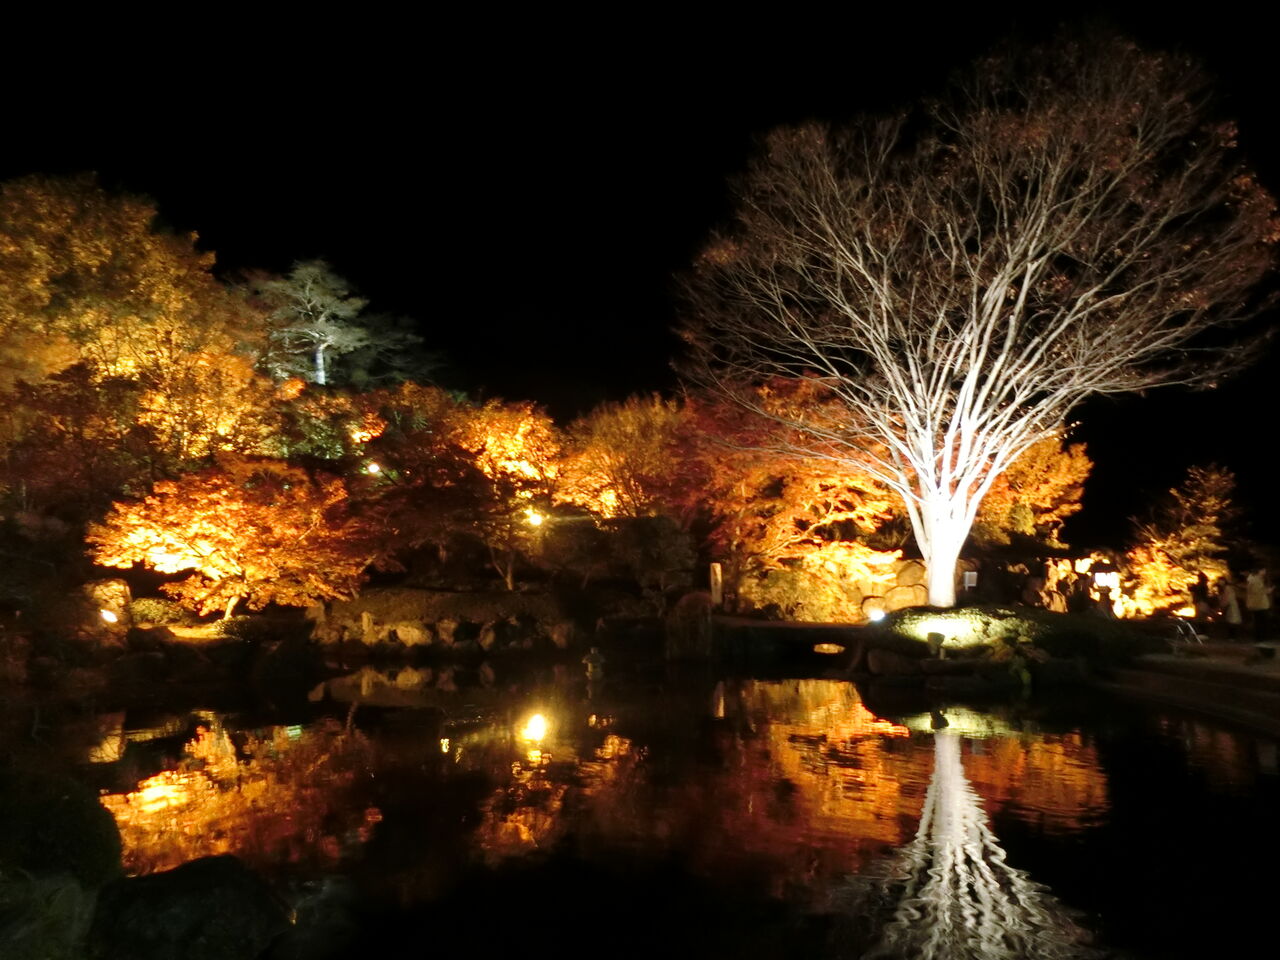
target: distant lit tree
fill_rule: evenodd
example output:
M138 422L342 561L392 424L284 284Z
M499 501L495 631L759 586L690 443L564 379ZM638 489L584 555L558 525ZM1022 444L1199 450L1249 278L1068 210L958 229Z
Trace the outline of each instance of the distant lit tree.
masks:
M127 568L137 563L162 573L192 572L190 578L162 588L201 614L222 608L228 617L241 600L256 609L270 602L299 606L331 599L350 598L377 551L347 516L348 492L340 479L311 477L304 470L278 462L223 456L217 465L172 481L157 482L145 499L115 503L102 523L91 526L87 538L94 561L104 566Z
M790 452L853 466L898 492L928 568L930 603L954 604L956 560L985 496L1005 470L1036 443L1059 432L1070 411L1087 398L1174 384L1208 386L1241 362L1243 350L1217 333L1256 312L1249 293L1273 265L1273 200L1233 158L1234 129L1207 121L1203 75L1181 58L1149 55L1116 38L1081 44L1065 43L981 61L950 97L916 115L864 120L844 130L815 125L775 131L741 183L734 228L709 243L691 280L690 376L748 408L786 422ZM763 408L756 387L769 378L810 377L823 402L783 414Z
M324 386L343 379L365 388L381 380L424 379L435 364L434 358L420 350L421 338L405 329L406 322L366 312L368 301L354 294L351 285L322 260L297 262L286 277L253 276L246 285L268 314L268 346L259 363L279 380L297 376ZM350 369L338 370L339 358L344 358Z
M268 349L261 362L277 379L299 376L321 385L328 384L330 365L333 357L365 347L369 341L368 332L357 322L368 301L355 295L347 282L332 271L327 262L317 261L297 262L286 277L260 277L253 286L269 312Z
M465 411L457 435L459 444L488 481L484 505L474 518L474 530L487 548L493 568L500 574L508 590L514 589L517 566L522 557L527 560L536 552L541 539L539 527L551 502L559 475L560 436L553 422L543 409L529 402L500 402L495 400Z
M1191 603L1190 589L1202 574L1211 582L1227 575L1228 532L1239 515L1233 502L1235 478L1231 471L1214 465L1189 468L1182 484L1170 490L1145 521L1135 521L1135 543L1126 556L1130 572L1137 582L1133 589L1133 599L1139 612L1149 614L1157 610L1185 606Z

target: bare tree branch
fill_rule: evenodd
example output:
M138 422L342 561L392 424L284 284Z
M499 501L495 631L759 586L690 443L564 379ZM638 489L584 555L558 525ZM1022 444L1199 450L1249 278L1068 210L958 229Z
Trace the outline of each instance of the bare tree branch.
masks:
M1251 292L1273 264L1274 201L1233 158L1234 130L1207 122L1203 79L1192 65L1109 38L984 60L944 99L914 118L868 119L839 131L814 125L775 131L743 180L734 228L709 244L688 284L692 318L682 332L692 348L689 377L784 425L805 454L855 463L902 495L930 573L931 603L954 603L954 562L989 485L1028 446L1059 431L1071 410L1089 396L1133 392L1166 385L1209 386L1241 364L1249 344L1220 333L1255 315L1263 304ZM807 408L768 409L753 386L774 378L800 377L822 384L827 400Z

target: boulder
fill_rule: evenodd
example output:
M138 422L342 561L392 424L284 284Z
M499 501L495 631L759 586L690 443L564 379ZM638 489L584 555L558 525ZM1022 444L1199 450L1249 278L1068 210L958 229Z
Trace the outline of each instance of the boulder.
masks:
M926 579L926 568L922 562L914 560L908 560L901 563L896 574L896 585L906 587L924 584Z
M550 638L554 646L560 650L568 650L572 645L575 633L575 626L572 620L560 620L551 624L549 631Z
M106 886L100 893L89 936L90 957L100 960L256 960L274 939L289 929L287 913L266 882L246 868L240 860L230 855L197 859L167 872L120 880Z
M20 870L34 875L69 874L90 888L118 876L121 870L121 844L119 832L112 816L100 803L94 791L75 780L38 772L0 770L0 877Z
M914 676L922 673L920 662L892 651L879 648L872 648L867 651L866 661L868 672L876 676Z
M430 628L418 623L400 622L388 629L388 639L408 647L421 646L426 646L431 644L433 637Z
M440 619L436 624L436 631L441 644L446 647L452 647L455 641L455 636L459 625L459 621L449 618Z
M909 607L926 605L928 600L927 588L922 584L904 585L900 584L889 589L885 594L883 600L885 609L889 611L899 610Z

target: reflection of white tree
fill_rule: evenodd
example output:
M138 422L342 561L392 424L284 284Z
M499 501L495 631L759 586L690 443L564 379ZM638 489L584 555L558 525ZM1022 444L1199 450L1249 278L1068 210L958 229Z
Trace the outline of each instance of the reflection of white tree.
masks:
M935 764L916 838L896 855L881 888L891 914L880 931L880 939L863 959L908 958L923 960L1081 960L1103 955L1087 945L1087 935L1047 890L1005 861L1005 853L991 829L980 800L963 773L959 736L940 731L935 737Z

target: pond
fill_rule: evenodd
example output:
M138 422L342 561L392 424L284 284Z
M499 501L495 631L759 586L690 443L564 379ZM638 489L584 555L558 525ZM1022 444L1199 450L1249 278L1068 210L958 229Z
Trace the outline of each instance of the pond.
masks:
M45 720L41 750L65 760L117 821L130 874L160 872L201 856L233 852L287 897L298 923L287 956L425 956L448 944L485 956L537 947L567 956L834 957L1194 957L1223 954L1272 939L1280 831L1277 743L1191 716L1092 697L979 709L913 702L837 679L746 678L654 665L606 665L604 680L588 684L579 665L519 665L365 667L325 682L288 709L203 705L159 712L133 707Z

